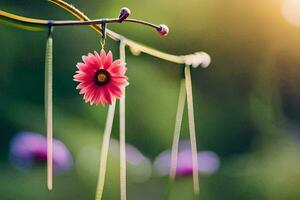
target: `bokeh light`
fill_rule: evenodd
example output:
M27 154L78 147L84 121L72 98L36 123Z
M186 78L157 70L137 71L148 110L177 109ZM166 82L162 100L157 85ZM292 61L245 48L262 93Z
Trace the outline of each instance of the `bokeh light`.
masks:
M286 19L289 23L295 26L300 26L300 0L283 0L282 13L282 14Z

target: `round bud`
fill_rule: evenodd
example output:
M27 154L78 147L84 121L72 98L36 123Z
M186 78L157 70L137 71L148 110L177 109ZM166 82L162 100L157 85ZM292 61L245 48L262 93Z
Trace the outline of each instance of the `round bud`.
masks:
M188 60L189 63L188 64L192 65L193 68L196 68L200 66L203 68L207 68L210 64L211 63L211 59L209 55L207 53L203 52L197 52L192 55L190 55L190 60Z
M129 47L132 54L136 56L137 56L141 54L141 50L137 48L131 46Z
M121 8L119 18L120 22L124 21L127 17L128 19L128 17L131 13L130 9L126 7L122 7L124 8Z
M200 52L196 54L201 55L202 59L201 66L202 68L206 68L210 65L211 61L211 57L209 56L210 55L204 52Z
M157 30L159 31L160 35L165 36L169 33L169 29L168 26L167 26L164 24L160 24L159 28Z

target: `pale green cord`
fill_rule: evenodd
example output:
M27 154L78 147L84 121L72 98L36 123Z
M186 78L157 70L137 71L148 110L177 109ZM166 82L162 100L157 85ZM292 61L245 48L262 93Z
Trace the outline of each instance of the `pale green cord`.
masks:
M99 174L96 192L96 200L101 200L102 198L104 186L106 170L107 165L107 161L109 146L110 138L113 122L114 115L115 111L115 103L116 105L115 99L112 104L112 105L109 106L106 123L104 133L102 144L99 170Z
M175 126L173 136L172 148L171 153L171 159L169 175L168 187L166 192L165 199L168 200L170 197L170 195L174 181L175 181L177 164L178 160L178 147L180 136L181 127L184 109L186 96L185 81L185 79L182 79L180 85L180 90L178 102L176 117Z
M195 195L198 195L199 193L199 185L198 166L197 150L196 137L195 127L194 116L193 101L192 90L192 86L191 79L190 66L186 64L185 69L186 87L187 97L188 117L189 128L190 136L191 147L192 155L193 175L193 179L194 191Z
M177 110L175 126L173 138L172 148L171 155L171 161L169 177L171 181L174 181L176 174L177 163L178 151L178 147L180 135L182 121L185 103L186 96L185 81L186 80L182 79L181 82L180 92L179 97Z
M126 200L126 148L125 143L126 145L125 136L125 90L124 88L124 93L120 100L120 199L122 200ZM125 63L125 49L126 45L125 44L121 39L120 44L120 59L122 63Z
M53 77L53 40L51 35L51 31L49 31L49 36L46 43L46 47L45 66L45 86L44 90L45 100L44 105L45 103L45 119L46 123L47 143L47 185L49 190L52 190L53 184L53 131L53 126L52 101L52 93L53 93L52 89L53 83L52 85ZM48 28L51 29L51 27Z

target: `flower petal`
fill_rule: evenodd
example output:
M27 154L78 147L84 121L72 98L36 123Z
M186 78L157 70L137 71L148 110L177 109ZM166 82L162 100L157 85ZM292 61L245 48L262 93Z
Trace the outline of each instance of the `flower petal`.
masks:
M102 64L102 60L100 56L97 51L94 51L94 54L98 61L99 67L102 68L100 67L104 64Z
M81 63L79 63L76 65L79 70L78 73L82 73L91 74L95 73L96 69L96 68L91 66L87 64Z
M107 54L105 59L103 63L102 62L104 69L108 69L112 63L113 55L112 57L112 53L110 50Z
M102 49L100 52L100 56L101 66L102 68L106 59L106 54L104 50Z
M94 81L92 80L87 80L89 81L81 82L81 83L77 85L76 89L80 89L90 87L88 86L93 86L94 85Z
M97 57L96 55L89 53L88 55L89 59L92 64L92 67L96 68L94 69L99 69L100 67L100 61Z
M110 68L109 71L112 75L113 76L122 76L126 73L127 69L126 67L120 67L122 66L118 67Z
M112 100L113 98L107 87L103 88L103 91L102 91L104 99L106 99L104 100L110 104L112 104Z
M73 76L73 80L79 82L84 82L89 81L93 79L93 76L92 76L88 74L84 74L78 73L80 74L77 74Z
M121 63L123 62L119 59L115 60L112 64L111 62L110 69L116 67L121 67L125 66L125 63Z
M125 86L129 85L128 80L127 82L127 77L112 77L111 81L116 85L121 86Z
M96 95L94 97L93 101L97 106L99 104L101 95L101 89L103 88L99 87L97 90Z
M107 86L110 92L113 96L116 96L120 98L124 93L124 87L118 87L120 86L113 84L115 83L112 83Z

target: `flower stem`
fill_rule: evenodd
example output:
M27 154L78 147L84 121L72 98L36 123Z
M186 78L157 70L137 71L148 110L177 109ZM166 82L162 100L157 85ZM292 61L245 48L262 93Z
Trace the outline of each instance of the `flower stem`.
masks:
M122 200L126 200L126 148L125 143L126 145L125 136L125 87L124 89L124 93L120 100L120 199ZM125 63L125 49L126 45L125 44L121 39L120 44L120 59L122 63Z
M110 138L113 122L114 115L115 109L115 100L114 100L112 105L109 106L107 117L106 124L104 132L103 140L102 144L100 162L99 170L99 174L96 192L96 200L101 200L102 198L106 172L107 162L108 153Z
M186 64L185 69L186 86L187 96L188 118L189 127L190 137L191 147L192 155L193 175L194 194L197 195L199 194L199 186L198 167L197 149L196 138L195 126L194 117L193 101L192 90L192 86L191 79L190 66Z
M49 190L52 190L53 184L53 131L53 126L52 105L52 96L53 90L52 92L53 71L53 46L52 31L52 27L49 27L49 33L48 38L46 44L45 68L45 87L44 91L45 99L45 119L46 123L47 141L47 185Z

